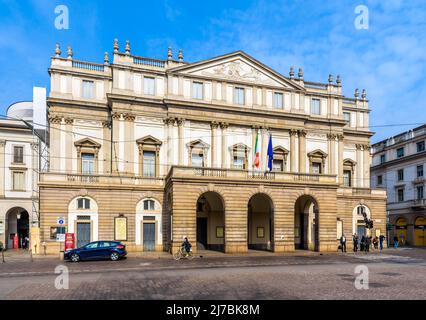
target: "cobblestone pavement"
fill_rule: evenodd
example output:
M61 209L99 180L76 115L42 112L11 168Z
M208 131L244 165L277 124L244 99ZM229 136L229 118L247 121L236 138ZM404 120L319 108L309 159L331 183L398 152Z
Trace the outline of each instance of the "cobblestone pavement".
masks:
M50 258L36 259L32 262L24 258L10 258L5 264L0 263L0 299L199 299L398 299L426 299L426 250L406 248L397 250L389 249L382 254L377 253L320 254L316 253L308 254L245 256L232 257L226 256L198 257L191 261L185 260L175 261L166 255L159 258L149 258L133 257L117 262L104 261L72 263ZM59 265L65 265L69 270L69 290L55 290L55 268ZM355 289L355 266L367 265L369 273L369 290L359 290Z

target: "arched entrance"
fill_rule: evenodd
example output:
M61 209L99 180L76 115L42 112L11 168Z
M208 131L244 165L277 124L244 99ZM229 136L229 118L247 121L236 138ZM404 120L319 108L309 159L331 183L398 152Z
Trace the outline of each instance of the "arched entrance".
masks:
M426 246L426 218L424 217L417 217L414 224L414 245L417 246Z
M398 239L400 245L404 245L406 244L407 236L407 220L404 218L399 218L396 220L395 227L395 233L393 234L397 235Z
M197 243L197 250L208 250L225 251L225 211L224 202L221 196L215 192L206 192L198 198L196 207L197 213L196 229Z
M258 193L251 197L248 203L248 249L257 250L263 250L272 251L273 247L273 203L271 198L267 194Z
M356 206L353 211L353 234L357 233L360 242L363 235L364 236L369 236L371 235L371 231L366 226L366 222L364 217L364 213L367 220L371 219L371 214L370 209L366 206L361 204L361 205Z
M308 195L303 195L296 200L295 207L294 231L295 241L295 249L318 250L319 246L319 210L317 202L314 198Z
M6 215L6 243L7 243L6 247L9 249L28 248L28 245L24 239L29 238L29 216L28 212L24 209L20 207L14 207L9 210ZM14 246L14 237L16 234L18 237L18 247Z

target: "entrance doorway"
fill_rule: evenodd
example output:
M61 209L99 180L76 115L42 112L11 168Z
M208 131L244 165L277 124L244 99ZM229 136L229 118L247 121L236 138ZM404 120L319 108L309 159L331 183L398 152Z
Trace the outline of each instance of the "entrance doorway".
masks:
M197 250L206 250L225 251L225 211L223 199L218 193L211 191L201 195L197 201L196 210L196 222Z
M251 197L248 204L248 238L248 249L256 250L273 251L273 206L272 199L268 195L259 193Z
M419 217L415 220L414 229L414 245L417 246L426 246L426 218L424 217Z
M29 245L28 241L25 239L29 239L29 216L28 212L24 209L19 207L15 207L10 209L6 215L7 222L6 223L6 232L7 238L5 247L8 249L27 249ZM16 243L15 237L17 237L17 241Z
M395 225L395 234L397 235L399 243L399 245L403 245L402 246L406 244L407 236L407 222L405 218L398 218Z
M315 251L319 250L319 212L318 205L316 201L312 196L305 195L298 198L295 204L294 233L295 240L294 241L295 245L295 249L301 249Z
M144 221L143 226L143 250L146 251L155 251L155 235L156 237L155 230L155 223L145 223Z
M77 248L79 248L91 242L91 224L87 222L77 222L77 227L76 244Z

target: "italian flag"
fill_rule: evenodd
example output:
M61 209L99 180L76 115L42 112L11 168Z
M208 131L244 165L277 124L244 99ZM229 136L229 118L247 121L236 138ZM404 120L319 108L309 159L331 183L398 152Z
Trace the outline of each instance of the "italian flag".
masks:
M255 157L254 164L256 168L259 168L260 166L260 158L259 141L259 133L257 132L255 144Z

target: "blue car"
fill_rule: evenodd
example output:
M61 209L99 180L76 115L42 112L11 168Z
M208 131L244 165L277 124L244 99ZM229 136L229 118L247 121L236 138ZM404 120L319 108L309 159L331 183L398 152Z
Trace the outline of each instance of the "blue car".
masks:
M115 241L96 241L87 244L79 248L69 250L64 253L64 260L70 260L73 262L77 262L81 260L94 260L109 259L113 261L116 261L123 257L125 257L127 254L125 246L121 242Z

